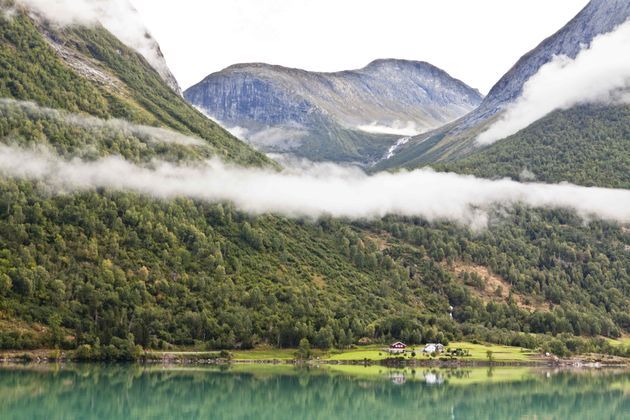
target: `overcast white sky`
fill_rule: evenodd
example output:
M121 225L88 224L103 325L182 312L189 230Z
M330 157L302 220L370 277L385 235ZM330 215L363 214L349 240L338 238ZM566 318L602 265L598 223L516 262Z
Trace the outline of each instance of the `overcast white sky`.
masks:
M564 25L587 4L587 0L294 0L131 0L142 16L145 23L160 44L171 69L183 87L187 88L209 74L236 63L247 62L264 62L318 71L332 71L359 68L376 58L398 58L428 61L485 93L515 62L518 58Z

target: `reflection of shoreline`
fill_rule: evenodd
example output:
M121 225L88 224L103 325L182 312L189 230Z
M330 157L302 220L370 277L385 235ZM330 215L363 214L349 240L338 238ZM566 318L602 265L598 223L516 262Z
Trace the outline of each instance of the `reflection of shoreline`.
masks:
M230 374L246 374L256 376L299 376L305 374L317 376L340 376L372 381L385 379L400 384L414 382L432 385L491 382L495 383L536 378L547 379L565 374L594 376L613 375L630 375L630 368L600 368L560 367L556 368L500 367L489 366L483 367L438 367L422 370L418 370L411 368L395 369L379 366L323 365L316 367L306 365L268 364L238 364L230 365L178 364L170 365L123 363L0 363L0 374L4 372L28 372L44 374L52 374L61 372L82 374L104 370L135 375L140 374L166 373L181 374L217 373Z
M599 358L584 356L575 356L571 358L563 359L552 357L538 356L524 361L478 360L468 360L464 358L442 359L422 359L398 357L393 357L382 359L363 359L331 360L324 358L318 358L306 361L287 358L245 359L221 358L217 356L218 352L214 351L200 352L196 351L184 352L170 352L146 351L137 361L129 362L139 366L154 365L170 366L175 365L268 365L297 365L306 366L329 365L366 366L381 366L394 369L409 368L464 368L487 367L521 367L544 368L587 368L591 369L608 368L630 368L630 358L625 358L610 356ZM76 363L72 352L62 351L56 355L57 359L50 359L53 350L40 349L42 350L8 350L0 352L0 366L4 363L36 363L41 364ZM102 363L97 361L81 362L97 364Z
M430 386L451 385L465 385L480 384L485 382L490 383L515 382L531 379L538 379L549 380L559 375L568 374L579 376L588 375L609 375L630 374L630 370L614 368L598 369L576 367L561 367L553 369L537 368L530 369L524 372L515 368L500 368L490 366L483 368L469 368L457 369L439 368L418 372L414 369L391 370L381 377L386 378L396 385L402 385L409 382L422 383ZM508 376L504 375L506 371L513 371L516 375Z

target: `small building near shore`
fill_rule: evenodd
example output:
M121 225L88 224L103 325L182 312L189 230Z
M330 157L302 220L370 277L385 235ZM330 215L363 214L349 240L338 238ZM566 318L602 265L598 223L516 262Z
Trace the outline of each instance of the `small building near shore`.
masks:
M423 349L423 353L432 354L437 353L441 353L444 351L444 347L442 344L438 343L427 343Z
M388 347L388 352L392 354L400 354L404 353L407 346L404 343L400 342L396 342L392 344Z

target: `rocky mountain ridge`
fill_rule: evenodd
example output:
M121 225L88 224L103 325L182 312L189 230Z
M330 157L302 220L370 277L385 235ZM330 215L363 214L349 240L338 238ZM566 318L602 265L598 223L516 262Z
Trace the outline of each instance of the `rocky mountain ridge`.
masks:
M346 160L350 159L369 160L382 155L400 137L412 135L440 126L461 116L473 109L481 102L482 94L429 63L403 60L383 59L373 61L362 69L329 73L319 73L260 63L234 65L211 75L185 92L186 99L210 116L230 128L239 127L244 138L265 151L288 151L312 159ZM380 144L375 154L362 155L359 149L374 140ZM345 146L339 137L352 137ZM321 154L330 145L331 153Z

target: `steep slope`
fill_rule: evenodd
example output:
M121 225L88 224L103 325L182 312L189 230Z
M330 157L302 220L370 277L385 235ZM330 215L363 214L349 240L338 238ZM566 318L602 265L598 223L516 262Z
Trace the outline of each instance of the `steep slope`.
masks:
M185 97L193 104L228 127L239 127L250 142L262 150L277 152L288 151L311 159L340 161L357 160L365 163L379 159L393 142L399 138L434 128L461 116L478 105L482 98L480 94L463 83L450 77L447 73L427 63L399 60L377 60L362 69L335 73L318 73L263 64L239 64L210 75L185 92Z
M80 346L82 358L124 359L136 356L137 345L154 349L193 345L200 349L246 347L258 344L294 346L304 337L318 347L347 346L364 336L376 340L403 339L411 343L467 337L535 348L548 340L567 342L572 351L605 350L605 341L576 339L572 334L617 336L630 328L627 308L630 304L630 237L625 227L597 221L587 224L570 212L518 208L496 210L487 229L478 233L457 225L391 217L371 222L351 222L324 218L318 221L293 220L272 215L252 217L228 203L210 203L182 198L168 200L109 188L55 191L46 182L8 176L0 171L0 350L58 346L73 349ZM0 151L10 147L43 150L67 160L79 157L86 161L112 156L149 167L156 159L190 164L216 156L245 165L270 165L264 158L195 111L165 84L148 62L100 27L53 29L22 14L0 17ZM478 291L487 287L478 272L490 274L505 290L489 299ZM568 335L532 337L528 332Z
M630 17L630 3L624 0L593 0L572 20L560 30L522 57L495 85L477 109L455 122L425 134L415 137L397 151L396 155L390 159L379 163L373 170L378 170L399 167L417 167L436 162L451 161L477 151L479 147L475 143L476 137L493 123L507 106L520 96L525 82L556 55L564 55L574 58L584 45L588 45L596 35L610 32Z
M28 10L29 15L38 21L47 20L57 27L70 24L96 25L103 26L123 43L137 52L153 67L171 89L181 95L181 90L178 83L169 68L159 46L142 21L140 15L129 0L108 0L102 1L80 0L62 0L52 1L30 0L2 0L3 7L9 14L13 13L21 6L23 10Z
M406 297L383 281L400 277L401 266L391 264L381 269L356 266L354 258L370 259L363 248L345 256L337 250L341 232L323 232L318 225L297 223L273 216L253 219L225 204L210 205L182 199L167 201L107 190L57 195L35 183L3 176L0 180L0 317L5 325L17 326L0 330L0 348L24 348L51 345L75 346L83 344L108 346L107 358L126 357L135 343L153 347L202 341L213 347L247 346L262 340L281 345L296 345L300 338L325 327L325 340L352 340L368 323L383 317L384 309L398 301L403 310L420 317L421 309L415 296ZM147 62L100 27L71 26L61 30L20 12L0 17L0 95L4 97L0 109L0 136L3 144L44 148L69 159L77 155L87 159L114 155L149 165L152 159L192 161L217 156L242 165L270 165L269 161L205 118L171 90ZM194 142L165 142L149 125L167 127ZM371 308L363 312L363 321L343 314L370 301ZM349 230L343 237L351 238L353 247L361 240Z
M461 173L465 173L488 178L500 178L507 177L529 181L535 180L552 183L556 183L565 181L587 186L613 187L630 189L630 106L618 106L586 105L565 111L557 111L516 134L486 149L476 152L465 158L443 165L438 168Z
M254 151L188 105L184 99L166 85L160 76L145 59L124 45L99 25L92 28L76 26L60 29L41 18L29 18L25 12L15 12L0 20L0 96L22 100L34 101L43 106L85 113L104 118L113 117L147 125L170 127L186 134L197 136L207 141L221 157L240 163L263 165L271 163L264 156Z

